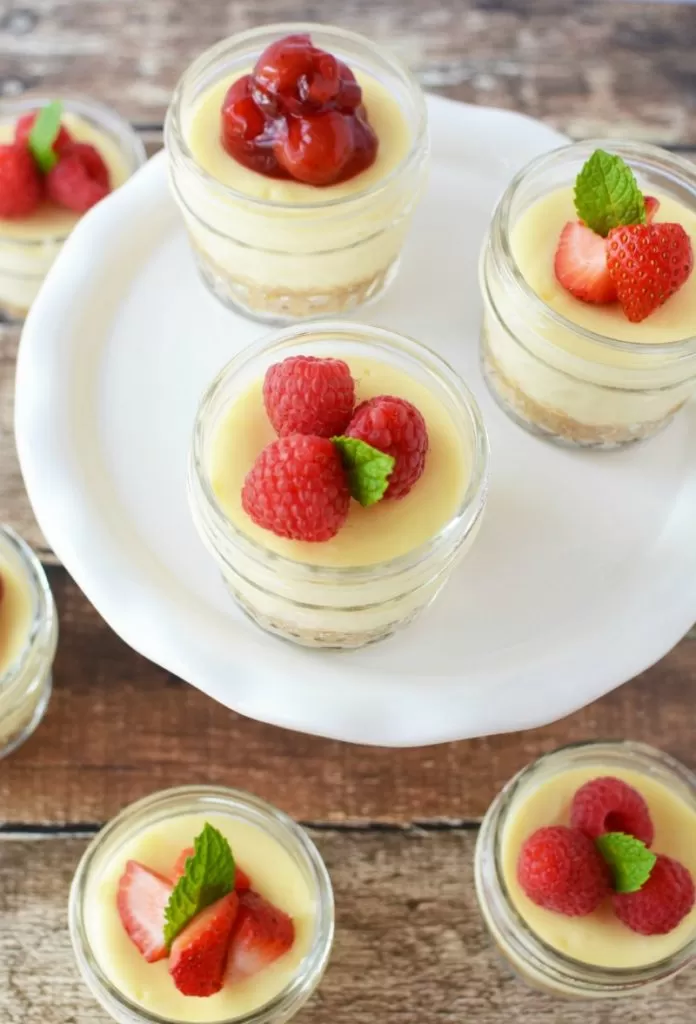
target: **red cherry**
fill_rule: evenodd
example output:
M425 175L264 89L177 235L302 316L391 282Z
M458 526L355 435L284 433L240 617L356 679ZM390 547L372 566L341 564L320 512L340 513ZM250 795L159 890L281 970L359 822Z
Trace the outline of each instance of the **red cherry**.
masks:
M300 98L306 111L310 109L321 110L331 103L339 93L340 87L339 68L338 61L331 54L318 50L314 54L311 73L298 80L298 90Z
M362 101L362 91L352 71L345 63L338 61L339 78L340 86L335 100L335 104L338 109L342 111L351 111L357 109L360 105Z
M366 111L362 107L357 110L352 118L354 145L354 154L349 164L345 169L344 178L353 177L369 167L374 162L378 147L378 138L366 118Z
M272 141L264 115L255 102L251 92L251 76L247 75L239 79L230 86L223 100L221 123L221 140L225 150L240 163L252 169L270 176L282 174L273 151Z
M301 80L306 80L312 73L315 50L307 33L288 36L272 43L264 50L258 59L253 71L255 94L258 103L266 109L275 112L279 106L295 113L300 113L301 102L298 87Z
M279 163L296 180L316 186L328 185L338 180L343 170L353 155L353 134L351 122L346 116L336 111L328 111L323 113L288 119L288 130L286 135L276 146L276 155Z

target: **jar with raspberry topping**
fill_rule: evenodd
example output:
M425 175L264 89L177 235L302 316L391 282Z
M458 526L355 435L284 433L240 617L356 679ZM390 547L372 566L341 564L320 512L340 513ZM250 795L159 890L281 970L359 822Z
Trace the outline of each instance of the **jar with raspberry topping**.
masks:
M621 998L668 980L696 961L696 909L693 904L693 884L696 879L696 858L693 841L696 830L696 775L667 754L643 744L627 741L579 743L542 756L511 779L490 806L480 829L475 852L475 886L480 909L493 941L514 972L530 986L555 996L570 999ZM574 816L574 795L582 788L585 817L592 808L592 784L610 801L612 792L627 787L640 816L634 835L643 829L648 815L650 852L678 860L690 881L691 898L683 909L683 918L668 931L643 919L640 931L627 925L626 914L620 919L610 890L600 905L587 916L563 916L533 902L526 894L520 872L521 852L532 835L583 825ZM607 831L627 833L632 828L625 807L615 812L610 805L600 808ZM576 866L573 884L583 884ZM650 898L654 909L656 897L654 888Z
M243 611L264 630L303 646L329 648L357 648L387 637L410 622L437 597L474 541L486 503L489 443L475 400L454 370L421 343L379 328L335 321L292 326L245 349L224 368L203 397L196 418L189 467L189 503L198 532L217 563L229 591ZM377 393L407 400L418 407L430 435L423 474L404 498L385 499L365 509L353 500L344 527L328 542L296 542L257 527L245 513L241 496L246 476L274 434L266 415L261 389L267 370L292 355L343 360L355 378L357 404Z
M323 25L281 24L254 29L222 41L195 60L178 83L166 118L165 137L173 194L182 212L197 265L205 283L222 302L259 320L282 322L346 312L381 294L394 277L413 212L424 188L429 150L424 94L410 73L385 49L354 33Z

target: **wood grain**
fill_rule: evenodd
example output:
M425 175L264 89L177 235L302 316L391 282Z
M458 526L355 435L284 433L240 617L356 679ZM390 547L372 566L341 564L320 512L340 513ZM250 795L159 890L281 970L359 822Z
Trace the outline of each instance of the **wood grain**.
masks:
M54 675L55 691L46 719L32 739L0 765L0 817L7 822L44 823L102 823L128 803L159 788L186 783L219 783L248 789L281 806L294 817L310 822L389 823L478 821L502 784L517 770L539 754L566 743L594 738L623 737L652 742L695 766L691 707L696 676L696 640L685 640L656 667L589 707L554 725L524 733L411 750L395 750L352 746L286 731L242 718L135 654L106 626L62 568L53 568L49 574L59 608L61 639Z
M301 1016L304 1024L372 1024L376 1019L391 1024L456 1024L467 1019L482 1024L559 1024L641 1024L654 1019L663 1024L692 1024L696 987L696 970L687 971L665 987L616 1004L570 1004L534 992L515 978L492 947L479 914L473 890L472 867L475 833L467 831L422 834L416 831L390 834L320 832L314 835L333 879L337 910L337 929L333 957L322 986ZM52 838L29 841L0 840L0 1014L3 1024L109 1024L77 973L66 927L66 905L71 876L87 842L82 839Z
M349 5L342 0L235 0L207 0L204 18L197 7L177 0L155 0L135 7L124 0L106 4L89 1L22 0L0 17L0 93L83 91L110 102L135 122L161 123L173 84L193 57L218 39L255 25L285 20L321 20L356 29L392 47L414 68L425 85L466 101L515 109L545 120L574 137L613 134L696 146L696 9L692 5L591 0L427 0L354 0Z

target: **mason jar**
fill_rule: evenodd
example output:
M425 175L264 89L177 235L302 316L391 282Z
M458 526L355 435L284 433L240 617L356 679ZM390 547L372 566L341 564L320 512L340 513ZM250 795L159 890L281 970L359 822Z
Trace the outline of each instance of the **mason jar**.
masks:
M680 946L665 957L656 954L654 961L637 966L605 967L584 962L551 946L530 927L512 897L504 868L513 852L507 848L506 840L525 801L544 784L560 774L585 769L595 769L598 776L610 776L623 771L644 779L651 783L659 783L683 808L688 819L696 822L696 774L665 753L640 743L618 741L581 743L559 749L538 759L511 779L489 807L480 829L475 852L475 886L480 910L495 945L516 974L530 986L555 996L571 999L619 998L633 995L651 986L668 980L685 968L696 963L696 925L692 926ZM682 849L693 850L693 831L682 838ZM550 815L555 804L552 796L548 801ZM568 918L569 925L580 918Z
M0 602L0 633L5 664L0 674L0 757L7 755L25 741L39 725L49 702L52 685L52 667L58 639L58 622L54 601L43 567L28 545L8 526L0 524L0 578L2 582L2 598Z
M534 159L512 180L496 208L480 259L480 282L484 303L481 354L484 376L494 398L510 418L533 433L565 445L612 450L649 437L664 427L696 389L696 302L676 331L665 325L667 310L674 297L639 325L632 324L624 317L607 319L604 306L593 307L588 314L594 327L581 326L551 307L530 287L517 263L511 239L518 220L530 207L556 190L571 186L585 161L598 147L620 156L632 167L643 193L674 199L696 216L696 167L678 156L647 144L608 140L593 140L567 145Z
M49 269L57 257L70 232L82 215L65 210L62 217L45 216L41 208L30 218L0 219L0 314L11 320L24 319ZM105 139L118 155L123 171L121 178L130 177L146 159L143 143L127 121L110 108L86 97L66 96L62 100L67 121L74 116ZM0 98L0 144L9 141L14 137L14 125L19 118L52 102L49 97Z
M396 275L401 252L415 207L424 189L429 152L426 107L422 90L407 69L384 48L353 32L323 25L293 23L264 26L232 36L202 53L185 72L174 92L164 128L172 191L183 216L196 264L207 287L225 304L259 320L285 322L323 315L345 313L381 294ZM315 45L334 54L358 74L366 74L383 86L398 104L410 134L410 145L404 157L386 176L363 187L347 190L339 186L313 189L312 197L292 202L251 195L222 184L199 164L191 149L191 126L203 96L218 84L249 72L264 49L282 36L309 32Z
M160 791L127 807L91 841L75 873L69 896L69 930L79 972L99 1004L118 1024L187 1024L188 1020L218 1024L283 1024L294 1016L311 997L322 978L330 957L334 932L334 902L330 878L317 848L304 830L280 810L252 795L238 790L212 786L189 786ZM118 972L109 961L107 944L103 940L104 921L99 917L100 891L114 862L128 857L127 848L142 833L192 818L198 821L228 819L260 835L267 853L269 842L278 846L300 874L310 896L312 919L304 953L285 984L265 1004L236 1016L219 1016L208 1000L191 997L191 1015L173 1017L152 1006L154 985L141 997L123 990ZM162 964L146 964L147 969L157 969ZM246 866L253 878L253 863ZM127 974L126 985L135 981Z
M338 648L360 647L384 638L410 623L439 593L475 539L486 501L488 470L488 442L478 406L462 380L447 363L419 342L383 329L360 324L326 321L288 328L246 348L223 369L203 397L196 417L189 467L189 502L195 525L218 566L229 591L248 616L267 631L304 646ZM436 534L407 554L374 564L336 567L299 562L266 548L236 526L222 508L211 481L211 446L230 407L262 378L270 365L296 354L325 357L367 359L391 366L426 386L449 416L468 470L467 481L454 513Z

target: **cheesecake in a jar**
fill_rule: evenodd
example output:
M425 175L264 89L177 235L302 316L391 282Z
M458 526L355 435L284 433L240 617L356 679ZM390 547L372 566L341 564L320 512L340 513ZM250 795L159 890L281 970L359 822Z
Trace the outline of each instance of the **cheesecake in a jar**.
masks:
M282 812L248 793L213 786L193 786L161 791L126 808L91 842L76 872L71 889L69 915L71 937L80 973L102 1007L120 1024L161 1024L191 1022L230 1024L237 1020L287 1022L314 993L327 965L333 941L334 911L331 883L321 856L308 835Z
M189 501L196 526L238 604L261 628L304 646L336 648L362 647L406 626L437 596L476 537L485 504L488 472L488 442L475 400L455 372L422 344L387 331L363 325L328 321L289 328L244 350L224 368L202 400L196 420L189 470Z
M165 134L173 193L183 215L198 269L209 288L224 303L261 320L286 321L346 312L380 294L395 275L412 214L424 187L429 152L425 102L421 89L406 69L387 50L356 34L326 25L272 25L236 35L205 52L186 70L175 91L167 118Z
M24 319L48 271L73 228L86 213L126 181L146 159L143 144L131 127L113 110L87 98L67 97L58 100L39 98L7 99L0 102L0 314L10 319Z
M690 770L654 748L628 742L600 742L566 747L543 757L513 778L491 805L483 822L476 849L475 874L478 902L492 938L513 969L527 984L564 998L619 998L671 978L696 960L696 778Z
M30 736L40 723L49 701L52 685L52 666L57 644L58 626L54 600L42 566L27 544L9 526L0 526L0 758L14 750Z
M674 155L645 144L607 141L572 144L536 159L513 180L497 207L481 257L480 272L484 306L481 352L484 374L492 394L510 417L531 432L568 445L610 450L652 436L670 421L696 390L696 276L692 259L696 240L696 173L692 164Z

